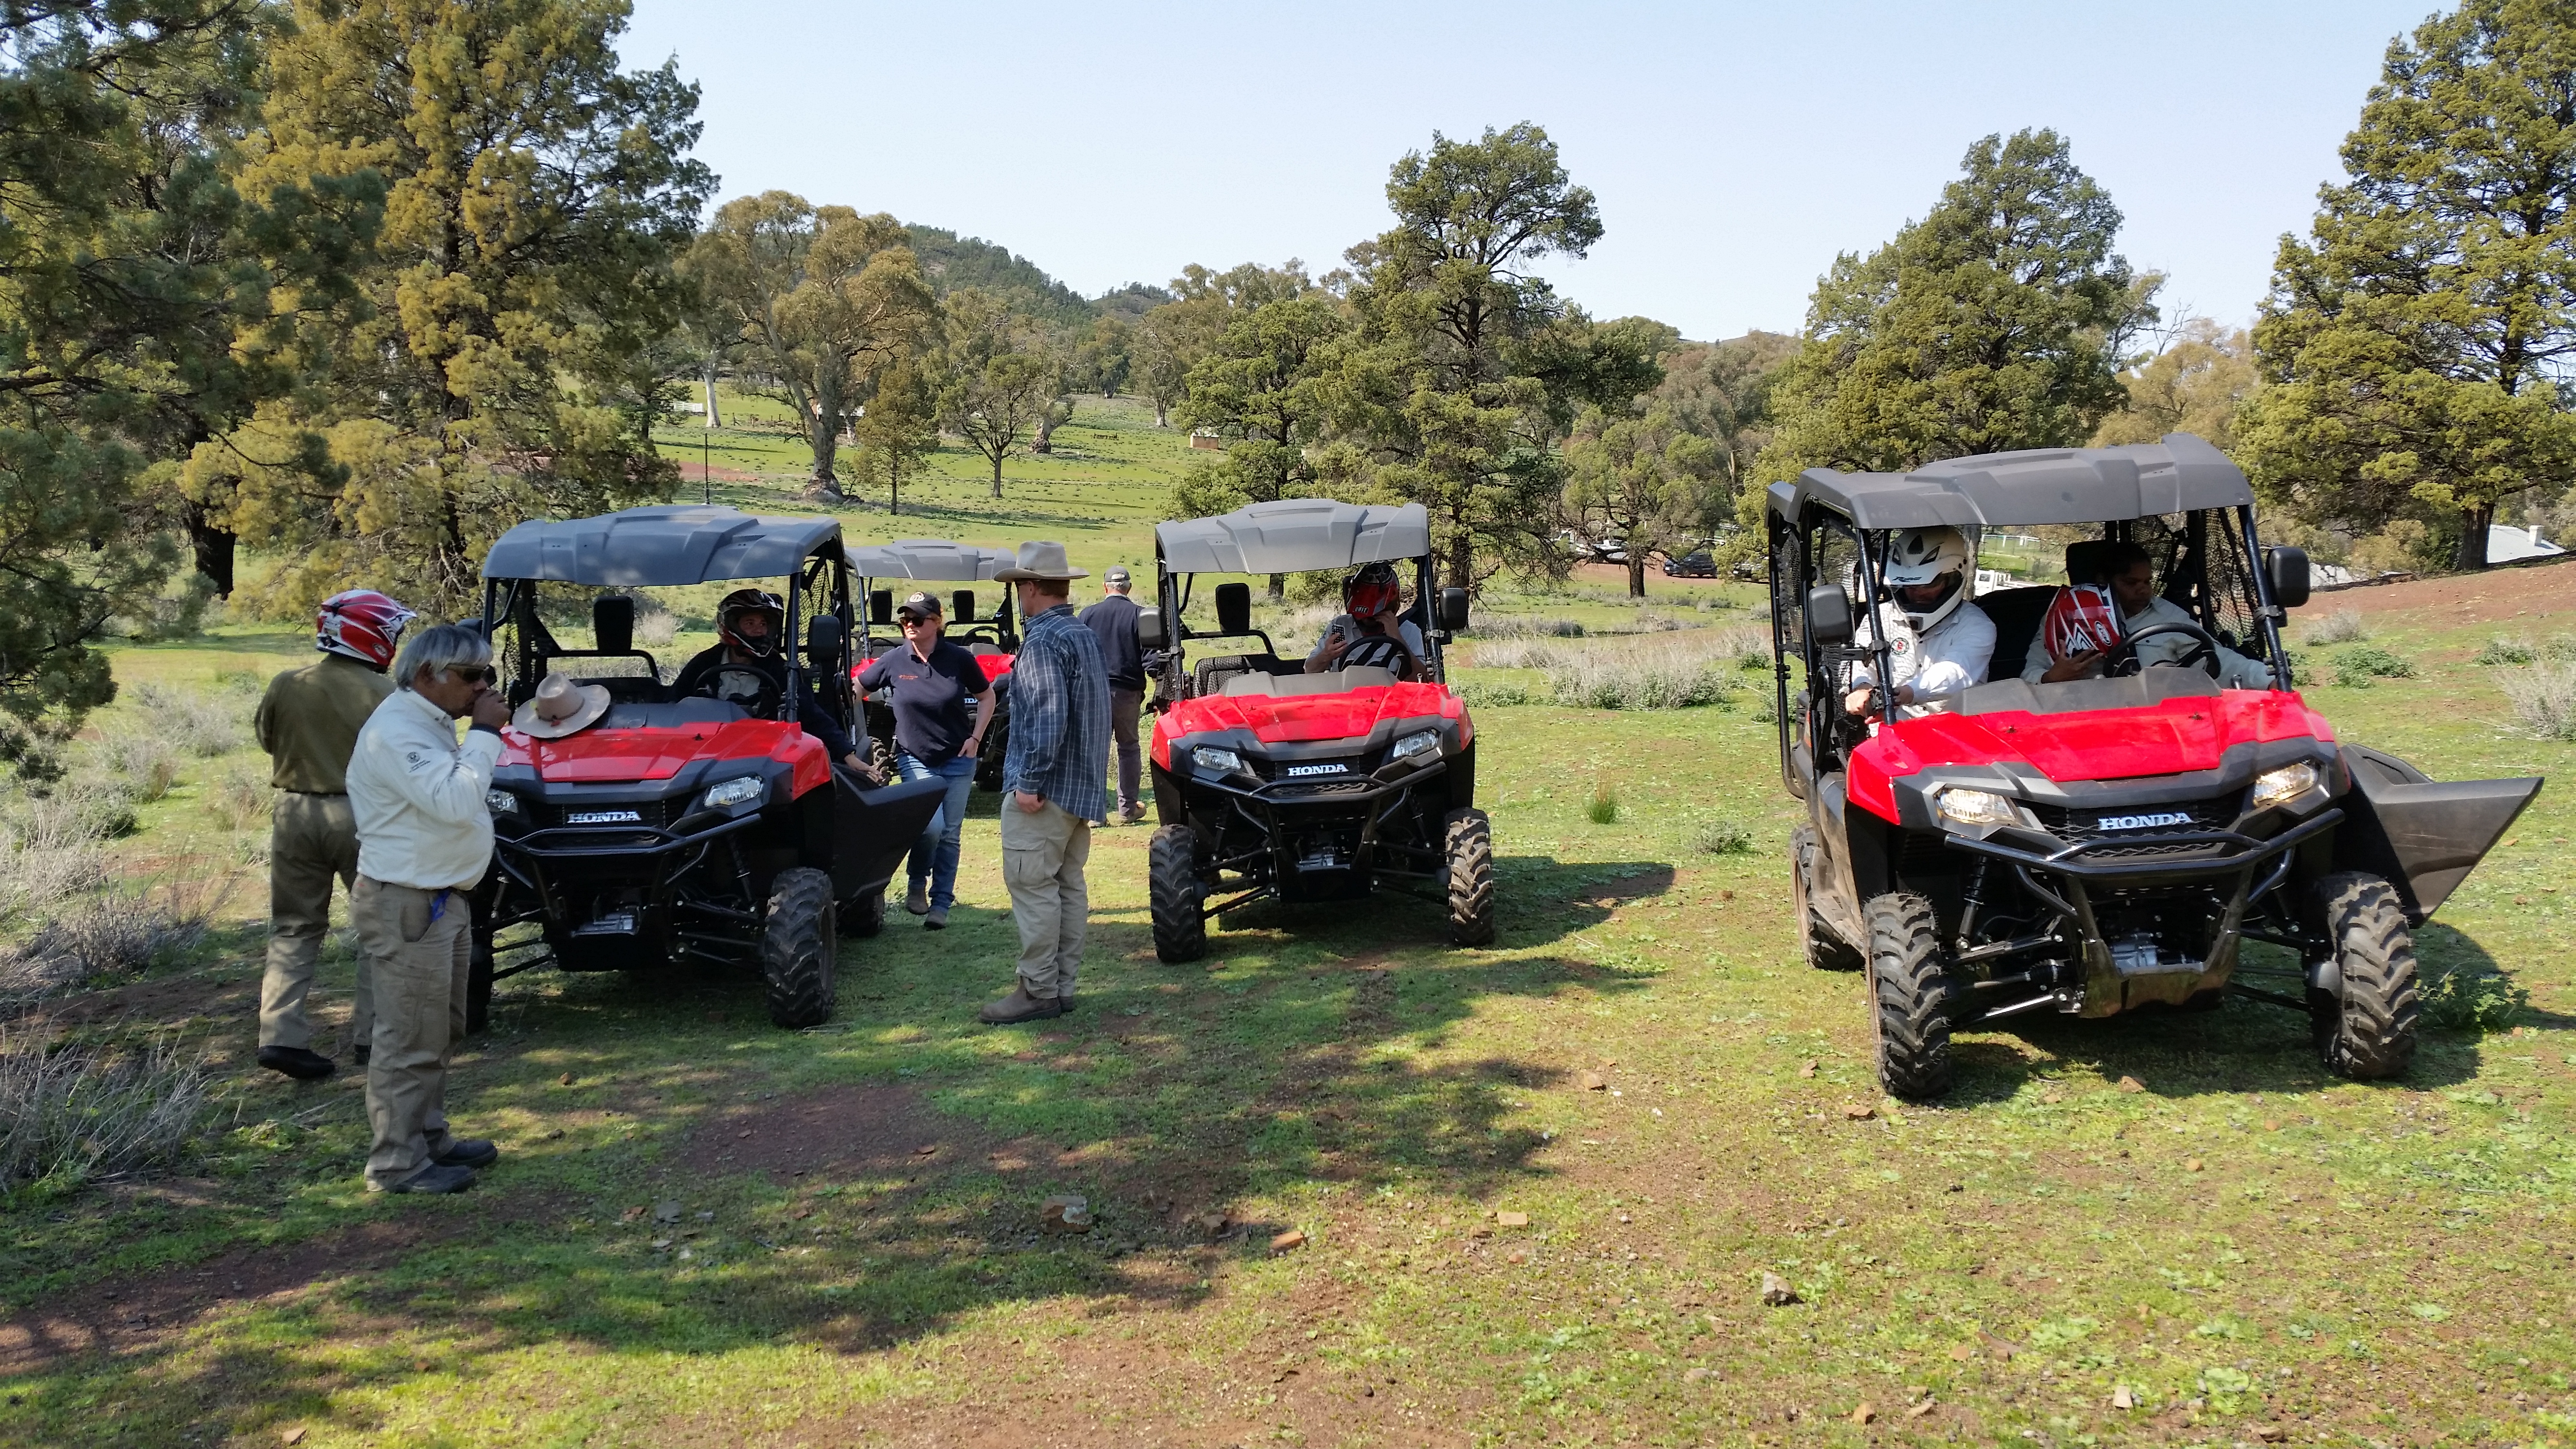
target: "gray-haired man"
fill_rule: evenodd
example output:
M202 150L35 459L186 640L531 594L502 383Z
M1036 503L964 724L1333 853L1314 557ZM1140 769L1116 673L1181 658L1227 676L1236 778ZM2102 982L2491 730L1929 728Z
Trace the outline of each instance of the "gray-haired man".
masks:
M360 846L351 912L373 981L376 1016L366 1091L373 1143L365 1174L370 1191L448 1193L468 1188L499 1153L491 1141L453 1137L444 1112L444 1081L455 1043L465 1035L471 938L468 894L481 880L491 855L493 832L485 796L503 746L499 731L511 715L495 684L488 643L472 629L450 624L426 630L407 644L396 666L397 690L378 707L359 734L346 778ZM470 718L471 728L460 743L453 721Z

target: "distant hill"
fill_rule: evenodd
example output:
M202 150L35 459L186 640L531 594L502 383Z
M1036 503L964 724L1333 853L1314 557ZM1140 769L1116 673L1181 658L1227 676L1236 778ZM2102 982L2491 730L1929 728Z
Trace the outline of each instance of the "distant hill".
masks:
M975 287L998 293L1015 294L1026 311L1065 326L1086 324L1100 313L1093 304L1028 260L981 238L962 238L947 229L908 223L906 227L919 262L937 292L943 294L961 287Z

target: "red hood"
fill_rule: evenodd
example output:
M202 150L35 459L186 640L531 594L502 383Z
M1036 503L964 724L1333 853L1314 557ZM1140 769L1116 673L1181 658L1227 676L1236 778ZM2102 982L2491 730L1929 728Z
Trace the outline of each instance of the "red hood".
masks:
M1473 741L1472 724L1463 701L1441 684L1399 683L1324 694L1278 697L1260 696L1206 696L1176 702L1157 717L1153 733L1153 758L1168 768L1170 742L1181 737L1222 730L1249 730L1261 743L1272 744L1339 739L1366 739L1382 721L1434 717L1458 721L1460 748Z
M1889 782L1937 766L2018 761L2058 783L2151 777L2217 768L2231 747L2289 738L2335 739L2331 726L2294 692L2226 689L2216 696L2180 697L2145 707L2053 714L2012 711L1970 715L1934 714L1888 724L1854 751L1848 781L1850 799L1889 820L1898 818Z
M561 740L539 740L505 728L501 766L532 766L542 780L555 783L651 781L669 779L692 760L770 758L794 763L794 786L799 794L829 777L824 746L795 725L762 720L738 720L711 725L586 730Z

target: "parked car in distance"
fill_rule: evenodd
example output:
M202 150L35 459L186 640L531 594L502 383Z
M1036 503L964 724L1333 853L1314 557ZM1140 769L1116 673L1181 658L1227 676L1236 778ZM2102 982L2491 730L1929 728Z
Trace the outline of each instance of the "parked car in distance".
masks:
M1712 552L1706 549L1698 549L1677 557L1667 557L1661 567L1667 577L1714 578L1718 576L1718 568Z

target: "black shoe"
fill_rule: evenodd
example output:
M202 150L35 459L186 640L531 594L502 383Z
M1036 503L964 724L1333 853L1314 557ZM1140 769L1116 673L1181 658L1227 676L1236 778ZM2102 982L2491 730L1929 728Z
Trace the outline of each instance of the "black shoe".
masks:
M488 1139L471 1139L451 1138L448 1148L432 1159L437 1166L473 1169L485 1169L496 1163L500 1154L496 1144Z
M463 1191L474 1186L478 1180L475 1172L469 1168L431 1163L423 1167L411 1177L382 1189L390 1193L415 1194L448 1194Z
M924 918L924 928L930 930L942 930L946 928L949 913L946 907L932 906Z
M264 1046L257 1051L257 1063L261 1067L281 1073L297 1080L317 1080L331 1077L337 1069L332 1060L303 1047Z

